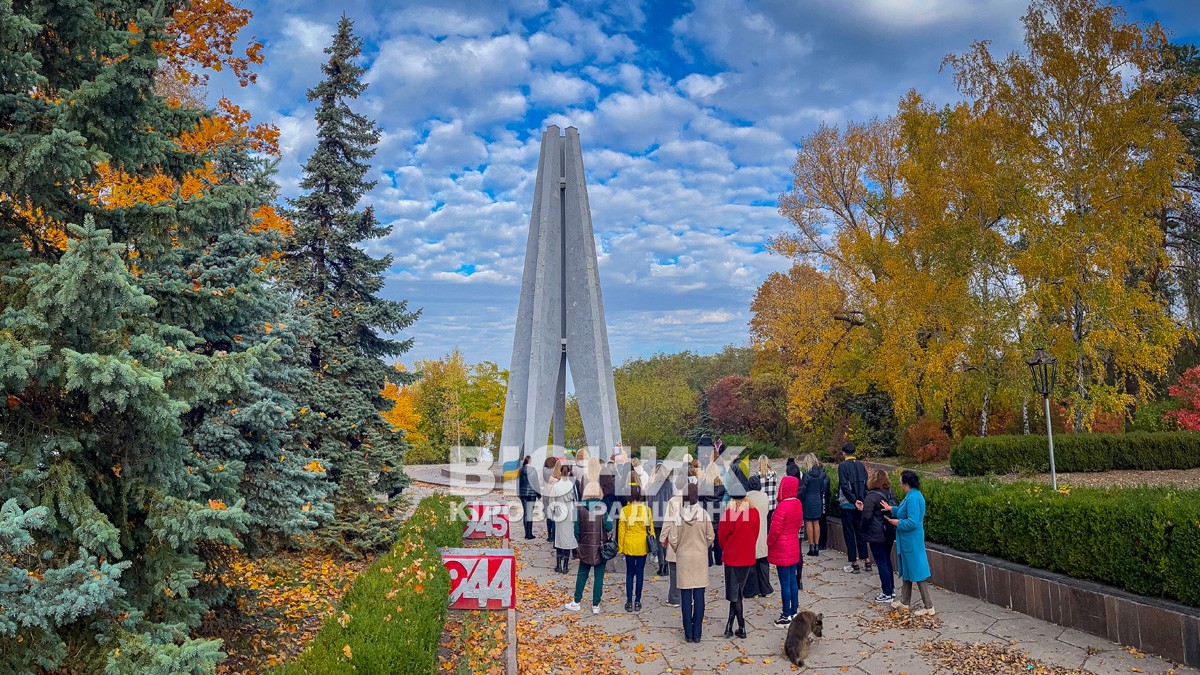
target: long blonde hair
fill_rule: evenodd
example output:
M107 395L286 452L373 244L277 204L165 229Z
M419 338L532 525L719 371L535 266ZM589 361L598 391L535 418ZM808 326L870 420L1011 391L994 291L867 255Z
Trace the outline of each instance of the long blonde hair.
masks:
M808 453L803 458L803 464L805 473L821 465L814 453Z
M585 474L588 482L598 482L602 471L602 466L598 457L588 457L585 469Z
M764 455L760 455L758 459L758 472L764 479L771 470L768 458Z

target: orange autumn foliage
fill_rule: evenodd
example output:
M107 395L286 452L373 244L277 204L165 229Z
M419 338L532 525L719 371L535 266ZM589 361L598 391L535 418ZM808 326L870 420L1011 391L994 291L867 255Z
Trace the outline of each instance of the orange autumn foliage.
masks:
M262 44L254 39L241 55L234 53L238 34L248 23L253 14L250 10L238 7L228 0L195 0L174 12L167 30L176 37L173 41L156 41L153 48L163 56L164 69L171 78L192 86L207 82L208 75L197 73L198 68L220 72L228 67L244 87L257 79L250 66L263 63Z
M17 218L25 221L29 231L44 245L59 250L66 250L68 240L65 230L58 224L46 216L40 207L34 206L27 200L17 200L7 193L0 191L0 209L7 205L12 214Z
M272 205L263 204L251 214L255 222L250 231L257 233L272 231L285 236L291 236L293 229L291 221L278 214Z
M406 385L398 386L391 382L386 382L382 392L383 397L394 402L393 408L381 413L383 417L392 427L393 431L405 430L405 438L411 445L416 445L427 440L424 434L420 433L417 429L422 417L416 410L415 401L415 393L412 388ZM397 364L396 369L403 372L407 369L402 364Z
M236 600L233 606L209 611L197 632L198 636L223 638L229 658L217 666L217 673L261 672L285 662L303 649L335 608L340 598L371 560L344 561L323 550L280 551L261 559L248 558L244 551L229 547L221 555L228 563L219 578L201 573L202 580L234 589Z
M279 132L277 127L268 124L250 125L251 116L249 112L239 107L226 98L222 98L217 104L216 112L213 116L204 118L192 129L181 134L178 140L180 146L183 151L200 155L210 153L223 146L234 145L273 156L279 156L278 142Z

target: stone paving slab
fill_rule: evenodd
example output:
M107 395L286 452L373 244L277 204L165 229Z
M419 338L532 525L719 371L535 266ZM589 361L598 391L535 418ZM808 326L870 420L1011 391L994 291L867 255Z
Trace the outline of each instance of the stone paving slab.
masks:
M816 558L805 557L799 607L824 613L824 637L815 641L803 672L862 675L900 674L928 675L953 673L919 650L923 642L948 639L963 643L992 642L1007 644L1049 665L1083 669L1101 675L1143 672L1154 675L1200 675L1197 669L1179 666L1150 655L1136 655L1115 643L935 587L931 592L942 625L936 629L885 629L874 633L860 622L884 616L884 608L873 606L879 583L876 573L847 574L840 570L846 559L837 551L824 551ZM680 609L666 606L667 577L646 576L641 613L624 613L625 589L623 557L608 563L600 616L590 612L590 581L577 620L580 631L598 628L611 635L626 633L645 647L641 657L655 656L640 664L633 649L624 649L619 655L627 672L654 675L661 673L740 673L795 672L781 650L786 629L771 625L781 610L777 579L771 578L776 592L768 597L747 599L745 609L749 635L745 640L722 638L728 605L723 599L722 569L710 568L703 639L699 644L683 643ZM545 524L539 521L534 530L541 536L533 540L513 539L522 561L520 575L572 594L577 566L573 560L570 575L555 574L553 548L545 539Z

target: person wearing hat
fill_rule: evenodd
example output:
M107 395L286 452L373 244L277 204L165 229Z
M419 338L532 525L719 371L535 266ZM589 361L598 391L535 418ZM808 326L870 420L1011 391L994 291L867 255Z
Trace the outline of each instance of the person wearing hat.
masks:
M866 497L867 472L862 462L856 459L856 445L847 441L842 448L843 459L838 468L839 485L838 494L839 509L849 564L843 567L843 571L856 574L861 572L859 561L863 561L868 572L872 569L867 544L861 529L861 515L855 505Z

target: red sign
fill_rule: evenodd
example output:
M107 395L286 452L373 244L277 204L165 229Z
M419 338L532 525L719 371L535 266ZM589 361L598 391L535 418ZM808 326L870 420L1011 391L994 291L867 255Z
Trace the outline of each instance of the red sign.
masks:
M449 601L451 609L480 610L500 610L514 607L516 598L516 567L513 549L487 549L443 548L441 552L443 562L450 576L451 584Z
M506 538L510 537L509 511L507 505L495 503L466 503L466 511L468 516L463 535L465 539L479 539L493 537Z

